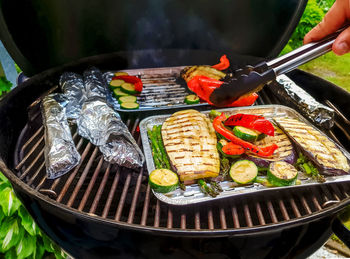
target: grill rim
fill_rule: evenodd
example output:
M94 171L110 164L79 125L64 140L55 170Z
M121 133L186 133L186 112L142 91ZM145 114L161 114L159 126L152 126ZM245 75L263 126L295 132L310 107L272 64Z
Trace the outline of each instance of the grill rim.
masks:
M350 197L345 198L341 201L337 202L333 205L311 214L302 216L291 220L277 223L272 223L251 227L241 227L238 229L202 229L198 230L194 229L188 229L184 230L180 228L174 228L168 229L164 227L143 226L136 224L132 224L125 222L118 221L98 216L92 216L85 212L72 208L53 200L28 186L13 174L13 173L5 164L1 157L0 160L0 168L5 175L14 186L15 193L17 192L16 188L23 190L33 198L38 199L47 205L63 211L75 217L83 217L96 223L102 223L128 230L134 230L166 236L197 237L203 237L203 233L210 237L226 237L234 235L239 236L253 235L267 233L267 231L281 231L281 230L302 225L330 216L336 216L336 213L343 209L345 207L350 204ZM22 202L25 206L26 206L26 203ZM21 199L20 194L19 197Z

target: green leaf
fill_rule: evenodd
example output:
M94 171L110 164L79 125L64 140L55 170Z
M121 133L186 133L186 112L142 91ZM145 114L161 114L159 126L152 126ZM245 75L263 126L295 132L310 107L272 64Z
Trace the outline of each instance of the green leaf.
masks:
M35 250L36 252L36 238L37 237L26 234L24 236L19 242L16 247L16 253L19 259L29 257Z
M9 250L12 247L16 246L18 242L22 239L24 233L24 229L19 227L18 220L13 218L12 218L9 225L5 226L8 227L7 232L4 238L3 238L0 251L4 252Z
M20 206L18 212L18 213L21 218L21 224L30 235L34 236L37 234L38 230L36 223L35 223L30 215L27 211L23 206Z
M2 210L0 208L0 227L1 225L2 220L6 217L5 216Z
M42 237L44 246L46 251L51 252L51 253L54 252L55 249L53 244L51 240L43 233L42 232Z
M8 179L0 172L0 184L1 182L6 183L10 183Z
M21 203L15 195L12 188L8 187L7 187L1 191L0 194L0 206L1 206L3 211L6 216L10 216L13 215L14 212L16 212L21 204Z
M8 250L5 254L5 259L16 259L17 257L16 252L14 246L12 249Z
M38 235L36 243L36 249L32 255L31 257L34 259L38 258L42 258L45 252L45 248L43 243L42 238L41 239Z

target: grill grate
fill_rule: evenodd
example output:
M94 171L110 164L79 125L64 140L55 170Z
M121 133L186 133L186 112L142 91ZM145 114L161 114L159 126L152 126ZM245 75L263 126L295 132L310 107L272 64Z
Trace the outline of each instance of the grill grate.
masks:
M184 207L179 207L167 205L160 202L152 195L148 184L146 167L136 171L109 164L103 160L103 157L96 147L92 145L78 135L75 128L72 128L73 138L78 150L82 156L81 163L68 174L55 180L46 179L43 149L44 145L43 128L40 113L38 112L30 120L23 130L19 140L19 148L16 155L18 161L16 168L19 178L33 189L47 196L58 203L81 212L87 213L94 217L108 219L116 223L126 223L143 227L151 227L155 229L194 230L219 230L246 229L263 226L271 226L297 220L325 210L327 206L350 197L350 186L346 184L334 184L315 186L307 189L299 188L287 192L281 191L268 193L263 196L247 195L239 199L226 199L194 206ZM341 115L334 128L327 133L339 143L349 146L350 142L350 137L342 125L349 121L337 110ZM138 126L141 119L130 117L125 122L139 145L141 141ZM278 103L271 90L266 87L261 93L257 104L265 104ZM328 101L326 103L330 106L335 106Z

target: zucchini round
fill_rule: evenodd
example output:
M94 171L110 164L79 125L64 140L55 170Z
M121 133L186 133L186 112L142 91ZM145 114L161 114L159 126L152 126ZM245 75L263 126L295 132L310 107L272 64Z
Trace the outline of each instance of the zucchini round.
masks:
M132 103L132 102L136 103L137 99L136 96L128 95L126 96L122 96L118 98L118 101L120 104L126 102Z
M254 181L258 174L258 169L254 162L247 160L240 160L236 162L231 166L229 174L233 180L234 181L239 184L246 184L254 182Z
M130 83L125 83L121 85L121 90L126 93L130 94L134 94L139 93L139 92L135 90L135 85Z
M139 108L139 104L134 102L122 102L120 105L122 109L132 110L133 109L137 109Z
M187 95L185 98L184 102L187 104L191 105L192 104L196 104L200 102L200 100L198 96L194 94L190 94L192 95Z
M286 162L282 161L278 161L270 164L267 173L268 181L275 186L285 186L294 185L297 179L298 173L297 169L292 165Z
M113 75L117 76L130 75L126 72L117 72Z
M154 191L162 193L165 193L170 192L175 190L179 184L179 179L176 173L168 169L156 169L151 172L149 176L149 181L150 187L155 190Z
M243 139L244 140L253 142L257 140L260 133L254 130L250 129L240 126L235 126L233 129L234 134L239 138Z
M123 80L117 79L115 79L113 80L108 84L113 88L120 87L122 87L120 86L126 82Z
M115 88L113 91L115 97L118 97L116 98L123 96L128 96L130 95L120 90L122 89L119 88Z

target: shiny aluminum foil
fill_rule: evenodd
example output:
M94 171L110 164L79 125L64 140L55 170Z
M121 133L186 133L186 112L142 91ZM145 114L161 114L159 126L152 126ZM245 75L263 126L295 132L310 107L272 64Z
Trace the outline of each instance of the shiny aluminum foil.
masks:
M79 117L82 105L86 99L85 87L84 86L83 78L78 74L70 72L65 72L67 73L62 74L59 81L59 85L65 97L66 101L65 110L66 108L66 115L68 119L76 119Z
M318 126L323 128L328 129L332 128L334 124L334 110L318 102L311 96L294 82L285 75L279 75L273 85L274 91L276 91L276 96L285 104L293 106L293 108L297 108L304 116L308 118Z
M141 167L144 162L144 157L139 147L130 133L126 125L122 121L118 114L111 108L107 105L103 99L96 97L92 97L83 104L81 115L77 121L79 135L89 140L94 145L99 146L100 150L103 154L106 161L130 168L134 168Z
M61 100L58 100L62 97L57 94L52 94L45 97L42 102L41 107L43 122L45 129L45 146L44 151L46 170L48 179L55 179L67 173L79 163L81 158L77 150L73 141L70 129L68 125L67 118L65 114L65 109L60 104Z
M95 97L99 97L104 99L106 98L107 86L106 82L100 70L95 67L92 67L92 68L85 70L83 75L87 98Z

